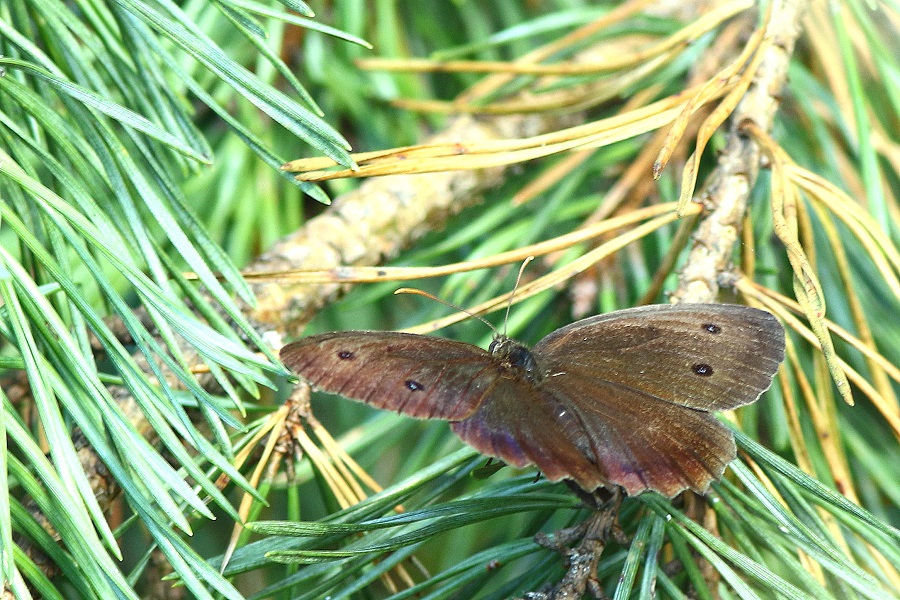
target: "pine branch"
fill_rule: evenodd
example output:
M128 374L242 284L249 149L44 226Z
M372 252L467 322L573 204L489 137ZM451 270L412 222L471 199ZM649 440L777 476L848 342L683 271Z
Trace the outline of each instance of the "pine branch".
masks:
M393 258L427 233L443 229L450 217L478 203L483 192L502 183L509 168L497 167L483 170L452 171L422 175L401 175L366 180L359 188L336 199L324 213L307 221L301 229L280 241L244 269L249 272L277 273L298 270L336 270L337 282L332 285L291 284L286 280L252 285L258 304L249 314L261 327L296 337L319 309L349 288L339 283L341 266L377 266ZM560 123L560 117L512 116L476 119L465 116L457 118L442 132L430 139L428 143L490 142L553 131Z
M672 293L672 300L679 302L712 302L716 300L723 281L727 283L731 272L735 246L741 238L740 234L750 195L755 186L760 168L761 152L759 145L742 132L742 128L745 122L754 122L763 132L771 130L780 101L780 96L787 80L788 67L798 38L803 30L802 21L807 5L806 0L789 0L772 4L777 7L771 17L767 34L773 41L766 51L747 91L729 118L729 126L725 147L718 157L716 168L708 177L700 199L706 210L694 235L694 243L680 273L678 288Z

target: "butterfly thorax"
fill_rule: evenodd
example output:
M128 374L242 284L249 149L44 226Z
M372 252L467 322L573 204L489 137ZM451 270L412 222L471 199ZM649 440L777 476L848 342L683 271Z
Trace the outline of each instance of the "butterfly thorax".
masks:
M542 379L542 374L538 364L533 354L528 347L502 335L497 335L489 346L489 352L500 361L501 365L512 374L526 379L536 383Z

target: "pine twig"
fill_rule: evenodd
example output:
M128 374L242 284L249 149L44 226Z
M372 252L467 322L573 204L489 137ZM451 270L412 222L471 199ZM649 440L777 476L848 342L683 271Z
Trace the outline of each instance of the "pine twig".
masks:
M740 225L746 210L749 197L758 177L761 153L759 146L740 132L742 124L750 120L765 132L771 131L780 100L780 94L786 83L788 67L797 39L802 31L801 20L809 2L805 0L785 0L776 7L771 19L769 32L774 42L768 49L747 92L732 114L725 148L719 157L717 166L709 178L699 200L708 209L694 236L693 246L681 272L678 286L671 299L677 302L715 302L722 282L722 277L731 271L731 261L735 245L740 239Z
M597 572L597 565L609 539L623 536L622 532L615 529L623 497L621 489L617 488L610 499L583 522L575 527L557 532L553 537L538 535L534 540L539 544L557 550L566 556L567 572L563 579L549 590L525 593L522 600L580 600L588 591L596 598L603 598L602 588L596 578ZM580 538L580 542L573 548L568 548L564 545Z

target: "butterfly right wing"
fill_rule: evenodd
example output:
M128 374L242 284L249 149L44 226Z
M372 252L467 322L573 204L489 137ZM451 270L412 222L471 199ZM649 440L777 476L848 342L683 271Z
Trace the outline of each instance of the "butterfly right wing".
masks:
M391 332L369 331L344 331L311 336L285 346L281 351L281 358L286 365L318 389L363 402L379 408L396 411L415 418L429 419L462 420L471 415L478 407L497 381L499 367L487 351L473 345L437 337Z

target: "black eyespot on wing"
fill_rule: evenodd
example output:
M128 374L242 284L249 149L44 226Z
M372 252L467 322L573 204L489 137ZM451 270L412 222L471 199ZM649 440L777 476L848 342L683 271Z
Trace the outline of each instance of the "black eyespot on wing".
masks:
M411 391L420 391L424 390L424 385L414 380L405 380L405 386Z
M711 334L717 334L721 333L721 327L713 323L708 323L703 325L703 329L707 332Z
M699 364L699 363L692 366L694 373L700 376L707 377L713 375L713 369L710 365L706 364Z
M341 351L337 352L337 356L342 360L350 360L354 358L355 356L353 352L344 350L345 351Z

